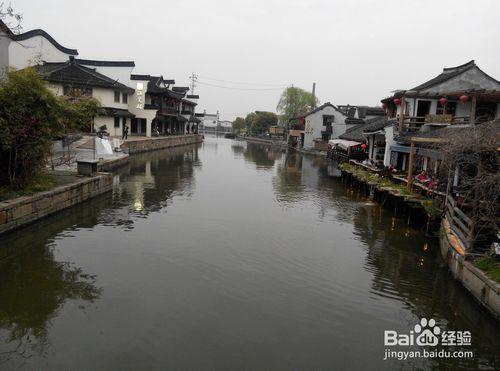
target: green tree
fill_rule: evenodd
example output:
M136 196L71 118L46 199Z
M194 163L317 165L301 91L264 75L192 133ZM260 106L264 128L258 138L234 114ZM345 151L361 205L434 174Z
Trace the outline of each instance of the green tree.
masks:
M232 129L233 127L233 132L238 134L239 133L244 129L246 128L246 124L245 119L241 117L237 117L233 122Z
M93 98L85 97L57 97L46 85L40 76L32 69L28 68L20 71L8 71L6 75L0 82L0 184L7 184L14 188L22 188L36 178L44 167L51 150L53 138L64 135L70 129L75 129L87 124L92 121L99 107L98 101Z
M314 108L319 104L319 100L311 93L297 87L287 87L283 92L277 106L277 111L281 114L282 122L287 122L290 118L305 114L310 110Z
M245 120L247 131L253 134L262 134L268 131L270 126L276 125L277 121L277 115L271 112L260 111L256 111L251 113L246 116Z

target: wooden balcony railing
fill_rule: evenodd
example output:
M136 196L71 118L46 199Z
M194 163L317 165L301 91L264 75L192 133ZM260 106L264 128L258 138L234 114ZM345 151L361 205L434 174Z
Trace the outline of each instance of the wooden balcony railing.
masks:
M448 221L453 232L460 241L464 248L465 252L471 252L474 246L473 225L471 220L458 206L453 198L449 194L446 199L445 206L445 215Z
M455 116L448 114L443 115L437 115L415 116L405 116L403 122L402 131L407 132L418 132L423 125L432 123L435 124L445 124L449 125L462 124L466 124L470 122L470 116Z

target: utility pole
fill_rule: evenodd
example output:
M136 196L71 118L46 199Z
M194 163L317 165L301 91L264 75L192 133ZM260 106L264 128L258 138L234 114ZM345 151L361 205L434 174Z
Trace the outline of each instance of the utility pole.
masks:
M194 95L195 87L197 86L196 82L198 79L197 75L193 72L189 78L191 81L191 94Z
M316 108L315 92L316 88L316 84L317 83L313 82L312 90L313 102L313 107L311 108Z

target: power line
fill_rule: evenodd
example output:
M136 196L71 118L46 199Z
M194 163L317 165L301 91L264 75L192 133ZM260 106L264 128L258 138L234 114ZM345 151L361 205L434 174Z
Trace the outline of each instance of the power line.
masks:
M283 86L278 88L244 88L236 87L224 86L215 84L207 83L201 81L197 81L198 84L219 88L231 90L253 91L272 91L281 90L287 86Z
M281 84L258 83L240 82L235 81L219 79L212 78L204 76L198 75L198 77L200 77L205 80L215 81L220 82L224 82L232 84L241 85L264 86L275 87L279 87L283 88L289 85Z

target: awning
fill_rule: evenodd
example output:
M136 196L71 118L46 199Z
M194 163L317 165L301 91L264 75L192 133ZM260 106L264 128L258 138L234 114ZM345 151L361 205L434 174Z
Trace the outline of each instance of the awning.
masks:
M414 154L426 157L437 159L442 159L443 157L442 153L436 150L428 148L414 147ZM395 152L404 153L410 153L410 146L407 146L395 144L396 145L391 145L390 150Z
M333 148L334 147L338 147L342 148L346 150L350 148L350 147L354 147L362 144L362 143L354 141L345 140L341 139L331 139L333 140L329 140L328 144Z

